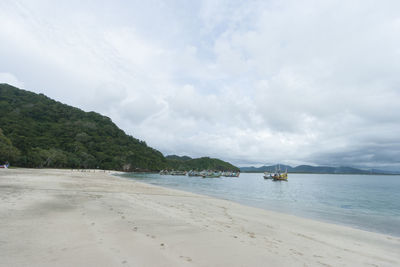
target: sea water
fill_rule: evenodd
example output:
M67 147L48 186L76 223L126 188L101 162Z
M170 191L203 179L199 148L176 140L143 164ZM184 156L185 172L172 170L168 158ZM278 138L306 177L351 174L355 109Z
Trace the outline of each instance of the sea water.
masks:
M400 236L400 176L382 175L351 175L317 174L289 174L288 181L279 181L265 180L262 173L241 173L239 178L226 177L216 178L207 178L183 176L176 176L153 174L139 174L127 173L125 177L152 184L211 196L232 201L251 206L323 221L345 225L365 230L398 236Z

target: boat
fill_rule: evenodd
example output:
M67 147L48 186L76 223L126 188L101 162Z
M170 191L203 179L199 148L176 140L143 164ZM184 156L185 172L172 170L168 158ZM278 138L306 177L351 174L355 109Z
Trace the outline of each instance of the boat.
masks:
M268 172L264 172L264 177L263 175L264 179L273 179L272 175L270 175L272 174Z
M283 173L278 172L274 173L275 174L271 177L273 177L273 181L287 181L288 178L287 171Z
M264 179L272 179L274 181L287 181L288 177L287 168L286 171L282 173L279 166L275 171L274 173L264 172Z
M188 172L188 176L202 176L200 172L192 170Z
M227 171L229 172L223 172L221 175L225 177L239 177L240 173L241 172L233 172Z
M158 173L161 175L169 175L182 176L186 176L187 172L186 174L186 171L181 171L169 170L171 171L166 170L162 170Z
M161 175L168 175L169 174L168 170L162 170L158 173Z
M201 176L204 178L219 178L221 176L221 172L211 171L203 171L202 173L201 171Z
M186 176L187 172L185 171L172 171L171 170L170 175L179 176Z

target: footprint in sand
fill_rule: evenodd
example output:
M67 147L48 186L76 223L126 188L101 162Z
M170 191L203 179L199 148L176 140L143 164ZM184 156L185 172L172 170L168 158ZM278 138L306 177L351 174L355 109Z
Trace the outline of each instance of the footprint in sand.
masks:
M255 234L252 232L248 232L248 233L250 237L251 238L255 238Z
M193 260L189 257L185 256L181 256L179 257L189 262L190 262Z
M316 262L324 266L331 267L331 265L318 261Z
M304 254L293 249L290 249L291 252L294 252L292 253L298 255L303 256Z

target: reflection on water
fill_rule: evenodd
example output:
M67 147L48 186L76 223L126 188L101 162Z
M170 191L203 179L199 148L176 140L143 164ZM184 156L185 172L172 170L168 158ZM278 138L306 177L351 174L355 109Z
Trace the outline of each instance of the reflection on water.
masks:
M247 205L335 223L343 224L367 230L400 236L400 176L364 175L335 175L313 174L289 174L289 181L279 181L265 180L261 174L242 173L239 178L230 178L226 177L205 179L197 177L160 175L156 174L127 174L123 176L148 183L212 196L233 201Z

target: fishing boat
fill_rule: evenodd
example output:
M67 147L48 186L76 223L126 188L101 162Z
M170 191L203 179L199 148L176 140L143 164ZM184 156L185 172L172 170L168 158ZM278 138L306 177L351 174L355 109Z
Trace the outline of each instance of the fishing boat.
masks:
M280 166L279 164L278 168L272 176L274 182L275 181L287 181L288 177L287 172L287 168L286 171L283 173L281 173Z
M227 171L229 172L224 172L223 171L222 176L227 177L239 177L240 173L241 172L233 172Z
M187 172L185 171L172 171L171 170L170 175L179 176L186 176Z
M272 175L270 175L272 174L268 172L264 172L264 177L263 175L264 179L273 179Z
M275 174L271 177L273 177L273 181L287 181L288 178L287 171L283 173L278 172L274 173Z
M188 172L188 176L202 176L201 172L196 171L192 170Z
M161 175L168 175L169 174L168 170L162 170L158 173Z
M264 172L264 179L272 179L274 181L287 181L288 177L287 168L286 171L282 173L280 169L280 166L277 167L274 173Z
M204 178L219 178L221 176L221 172L220 172L205 171L201 172L201 176Z

